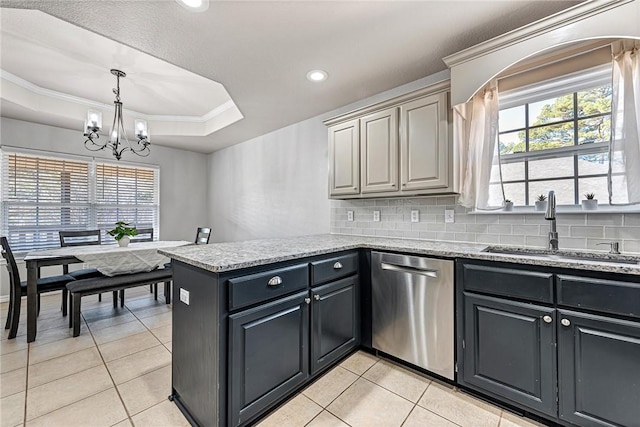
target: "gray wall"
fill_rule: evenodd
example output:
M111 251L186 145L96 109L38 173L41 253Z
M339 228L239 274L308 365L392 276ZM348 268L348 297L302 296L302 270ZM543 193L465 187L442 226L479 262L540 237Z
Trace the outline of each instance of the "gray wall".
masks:
M129 162L156 165L160 167L160 237L164 240L194 240L197 226L208 226L207 203L207 184L208 180L207 163L207 155L200 153L154 145L152 145L150 155L144 158L131 154L123 156L123 163ZM109 153L91 152L84 148L81 130L76 131L5 118L0 118L0 146L16 147L52 153L60 153L108 159L114 159ZM8 279L6 269L2 268L0 279L0 296L6 296L8 292Z
M330 202L328 198L328 178L327 129L322 122L328 118L377 102L400 95L449 78L447 70L341 108L216 152L209 155L209 222L213 227L212 241L218 242L324 233L330 232Z

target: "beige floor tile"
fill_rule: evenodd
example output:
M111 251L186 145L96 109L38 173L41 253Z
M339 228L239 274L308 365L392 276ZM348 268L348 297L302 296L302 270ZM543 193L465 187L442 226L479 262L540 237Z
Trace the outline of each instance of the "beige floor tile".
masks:
M307 423L306 427L350 427L338 418L333 415L325 410L323 411L308 424Z
M188 427L190 424L174 403L167 400L142 412L136 415L131 417L133 424L137 427L153 427L166 426L179 427L183 426Z
M136 320L136 317L130 312L126 309L120 309L123 310L127 310L121 312L116 315L109 316L108 314L103 314L99 317L95 317L92 319L88 319L86 316L85 319L90 330L93 332L110 327L134 321Z
M304 426L323 410L322 408L314 402L302 394L299 394L277 409L258 424L259 427L293 427Z
M419 406L415 406L402 427L426 427L424 426L433 427L457 427L457 425L446 419L438 415Z
M27 422L27 427L39 427L62 426L69 427L76 426L80 427L85 426L98 427L103 426L108 427L127 419L127 414L114 388L111 388L106 390Z
M167 399L171 392L171 366L169 365L119 385L118 390L130 415L136 414Z
M412 403L385 389L364 379L360 378L342 394L328 406L327 410L351 426L356 427L372 427L376 426L385 427L401 426L413 407Z
M112 426L113 427L132 427L131 421L128 418Z
M68 323L66 326L45 330L44 331L38 330L37 337L35 341L31 343L31 347L39 346L64 339L69 338L73 338L73 329L68 328ZM82 321L81 326L81 335L89 334L89 329L84 321Z
M533 420L528 419L517 415L507 411L502 411L502 417L500 423L500 427L544 427L544 424L539 423Z
M42 385L47 383L103 364L102 359L96 347L90 347L90 348L35 364L29 366L29 374L28 385L29 389Z
M103 344L107 342L118 340L129 336L141 333L147 330L138 320L134 321L109 327L91 332L97 344Z
M29 351L29 364L31 365L69 354L96 346L92 338L88 333L77 337L72 337L36 346L32 346Z
M151 372L171 363L171 354L164 346L160 345L107 363L107 366L113 378L114 382L118 385L130 380Z
M168 341L170 342L163 343L163 344L168 350L168 351L172 352L172 341Z
M336 398L358 379L357 375L339 366L336 366L304 390L303 394L311 399L316 403L323 407L327 406Z
M150 306L145 306L138 308L130 308L133 313L136 317L140 319L144 318L158 315L170 312L172 311L172 306L167 304L163 301L157 301L156 305L149 307Z
M162 326L171 325L172 321L172 315L171 311L166 313L160 314L140 319L141 322L150 329L154 329L158 328Z
M385 360L380 360L362 375L363 377L397 394L414 403L416 403L428 386L431 380Z
M26 375L27 371L26 367L7 372L0 375L0 399L10 395L21 392L26 390Z
M27 350L22 350L14 352L2 356L2 359L0 365L0 374L1 374L28 366L27 365Z
M353 372L358 375L361 375L372 366L379 360L379 358L363 351L357 351L342 362L341 361L340 366Z
M101 365L48 383L29 390L27 397L27 420L31 420L105 390L114 386L105 367Z
M68 328L68 323L69 321L67 316L62 316L61 310L55 317L46 318L42 318L42 316L38 316L37 324L38 332L44 331L52 329L64 328ZM26 332L26 324L24 329ZM22 327L22 325L19 326Z
M21 337L16 337L15 339L7 340L9 339L0 341L0 355L3 355L11 353L22 350L27 350L28 344L26 341L26 336Z
M170 323L169 325L163 326L158 327L160 328L151 329L151 333L157 337L160 341L160 342L164 344L165 343L171 341L172 337L171 332L172 328Z
M429 386L417 404L455 423L463 426L484 427L497 427L499 423L501 410L497 408L463 393L439 384L434 381Z
M21 392L0 399L0 427L13 427L22 424L24 419L24 409L26 392Z
M156 346L160 344L159 340L149 331L145 330L144 332L126 337L115 341L112 341L99 345L99 349L105 361L107 362L133 354Z

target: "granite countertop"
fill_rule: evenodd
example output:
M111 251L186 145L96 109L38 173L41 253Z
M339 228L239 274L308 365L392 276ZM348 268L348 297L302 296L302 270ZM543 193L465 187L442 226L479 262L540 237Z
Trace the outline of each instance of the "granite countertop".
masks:
M453 258L462 257L467 258L544 266L559 267L626 274L640 275L640 262L634 264L548 257L543 254L512 254L483 252L488 246L484 244L418 240L324 234L306 236L201 245L192 245L158 250L160 253L182 262L213 272L224 272L346 250L362 248ZM606 259L608 255L604 252L596 252ZM574 251L565 253L583 254L586 252Z

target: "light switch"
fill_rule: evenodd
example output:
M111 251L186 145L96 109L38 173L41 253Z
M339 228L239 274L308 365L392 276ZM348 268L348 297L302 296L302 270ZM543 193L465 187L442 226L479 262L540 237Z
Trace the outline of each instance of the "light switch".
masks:
M415 223L419 222L419 210L411 210L411 222Z
M350 211L347 211L347 221L354 221L354 212L352 210L348 210Z
M190 295L189 291L186 290L182 288L180 288L179 297L180 297L180 301L187 305L189 305L189 295Z
M445 223L454 223L455 221L455 211L453 210L445 210Z
M374 211L373 212L373 221L375 222L379 222L380 220L380 211L378 210Z

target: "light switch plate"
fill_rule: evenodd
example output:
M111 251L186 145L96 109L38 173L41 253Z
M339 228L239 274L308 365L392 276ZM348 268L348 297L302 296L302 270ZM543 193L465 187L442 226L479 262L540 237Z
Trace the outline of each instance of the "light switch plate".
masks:
M455 211L453 210L445 210L445 223L454 223L455 221Z
M190 292L182 288L180 288L179 297L180 297L180 301L187 305L189 305L189 300Z
M373 210L373 221L375 222L379 222L380 220L380 212L379 210L375 210L374 212Z
M419 210L411 210L411 222L415 223L419 222Z
M347 221L354 221L354 212L352 210L348 210L350 211L347 211Z

